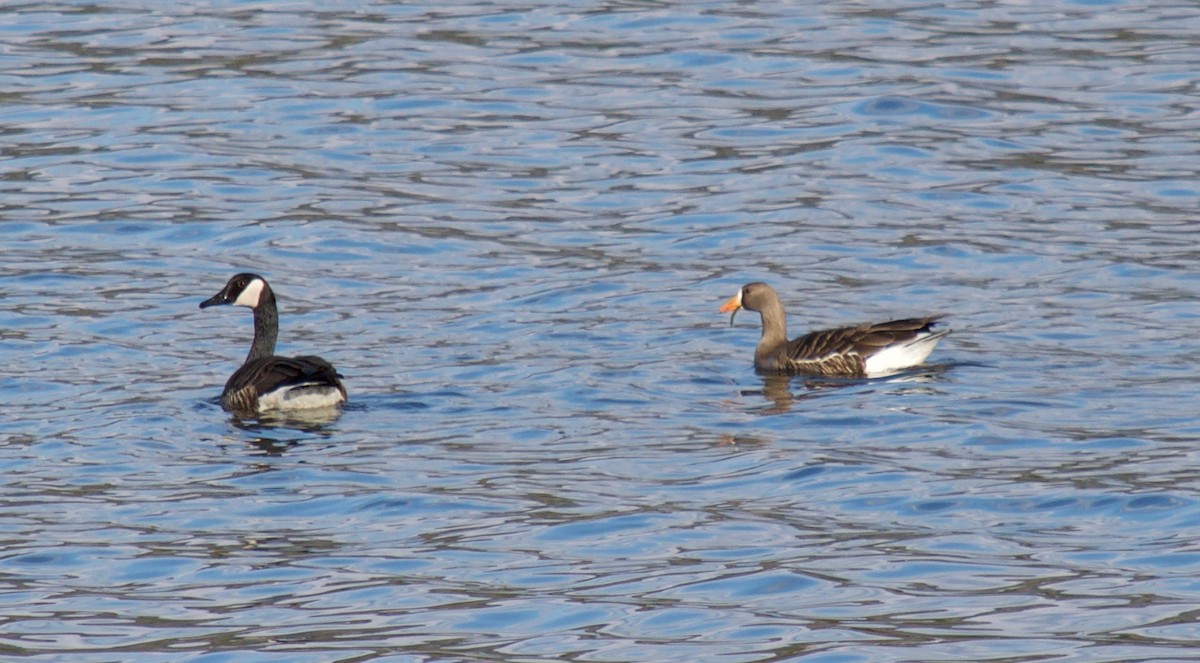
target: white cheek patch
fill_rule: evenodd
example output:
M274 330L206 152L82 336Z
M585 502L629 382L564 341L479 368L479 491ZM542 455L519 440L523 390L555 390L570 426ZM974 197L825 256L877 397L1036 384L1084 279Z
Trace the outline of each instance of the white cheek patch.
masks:
M252 280L241 292L233 303L235 305L253 308L259 305L261 293L265 284L262 280L257 278Z

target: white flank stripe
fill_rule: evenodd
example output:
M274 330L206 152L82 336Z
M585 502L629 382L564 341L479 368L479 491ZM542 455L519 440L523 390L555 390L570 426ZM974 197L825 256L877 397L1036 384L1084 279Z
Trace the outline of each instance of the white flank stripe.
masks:
M319 383L303 383L274 390L260 396L258 402L258 412L264 412L274 410L284 411L333 407L345 401L340 391L336 387Z
M876 377L888 375L921 364L931 353L943 334L933 336L925 336L906 344L889 347L868 358L865 363L865 374L870 377Z

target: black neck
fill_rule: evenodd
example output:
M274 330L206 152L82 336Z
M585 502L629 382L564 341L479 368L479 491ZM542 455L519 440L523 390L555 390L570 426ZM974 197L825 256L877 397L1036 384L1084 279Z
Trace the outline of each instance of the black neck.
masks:
M246 364L256 359L274 356L278 330L278 315L275 297L272 291L265 289L258 306L254 308L254 339L246 360Z

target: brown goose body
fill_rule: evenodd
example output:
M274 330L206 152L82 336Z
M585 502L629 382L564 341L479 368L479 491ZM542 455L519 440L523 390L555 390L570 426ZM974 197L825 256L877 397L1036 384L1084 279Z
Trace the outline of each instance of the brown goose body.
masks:
M736 312L743 309L759 312L762 320L762 335L755 352L755 368L764 371L799 373L827 376L873 377L891 374L923 363L939 340L951 330L933 330L942 317L937 315L816 331L792 340L787 339L786 315L776 292L765 283L757 282L745 285L721 307L720 312Z
M228 304L251 307L254 312L255 335L244 364L227 380L221 398L223 408L239 415L250 415L275 410L284 411L334 407L346 401L347 394L340 375L329 362L317 356L282 357L274 355L278 329L278 315L275 297L269 285L261 276L246 273L235 275L218 294L200 304L200 308Z

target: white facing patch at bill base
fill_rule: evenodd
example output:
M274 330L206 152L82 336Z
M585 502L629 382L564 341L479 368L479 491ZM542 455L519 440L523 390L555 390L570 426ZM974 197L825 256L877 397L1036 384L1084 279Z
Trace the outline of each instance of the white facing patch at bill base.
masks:
M256 278L251 280L238 296L233 304L239 306L244 306L253 308L259 305L261 293L265 285L262 279Z

